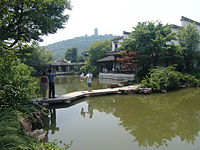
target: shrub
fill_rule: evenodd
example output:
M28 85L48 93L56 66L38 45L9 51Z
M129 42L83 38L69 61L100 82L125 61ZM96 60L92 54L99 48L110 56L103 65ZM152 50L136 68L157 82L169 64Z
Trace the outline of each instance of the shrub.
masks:
M60 148L59 148L55 142L48 142L46 143L33 138L27 135L23 129L19 121L20 119L23 115L18 111L6 111L0 113L0 146L1 150L65 150ZM66 145L65 148L65 149L69 148L70 145Z
M1 71L0 78L0 110L14 109L19 111L24 110L25 106L28 110L28 106L31 102L32 104L32 100L36 95L36 91L38 87L35 78L31 77L31 75L34 71L34 69L20 62L16 57L14 51L8 50L6 50L1 47L0 48L0 73Z
M200 67L198 67L194 69L192 75L193 75L198 79L200 79Z
M162 67L158 67L154 69L151 69L149 74L141 81L141 87L145 87L152 88L153 91L160 92L164 90L169 90L178 87L182 85L188 84L193 85L197 85L199 84L199 80L197 80L194 76L187 74L183 74L179 72L175 71L175 67L165 67L167 68Z
M80 70L82 72L86 73L86 75L88 71L92 72L94 76L96 76L98 72L97 69L97 67L95 66L89 65L85 65L81 67Z
M0 115L0 144L1 150L7 150L11 149L16 150L28 149L28 138L23 131L21 125L18 120L18 118L20 115L21 114L17 111L13 111L9 112L8 111L6 112L1 112Z

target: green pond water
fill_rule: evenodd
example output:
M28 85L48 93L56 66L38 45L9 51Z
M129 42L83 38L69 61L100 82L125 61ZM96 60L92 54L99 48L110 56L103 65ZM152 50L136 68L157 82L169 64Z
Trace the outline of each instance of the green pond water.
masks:
M50 142L51 141L57 140L67 144L71 144L70 150L200 150L200 88L189 88L170 92L167 94L135 95L112 95L96 97L90 97L77 101L70 106L66 105L58 105L52 108L51 113L45 121L45 130L49 131L48 137ZM87 89L86 81L80 82L79 77L71 76L67 76L65 77L58 77L56 80L56 94L61 95L69 92ZM117 81L94 79L94 89L110 87L108 86Z

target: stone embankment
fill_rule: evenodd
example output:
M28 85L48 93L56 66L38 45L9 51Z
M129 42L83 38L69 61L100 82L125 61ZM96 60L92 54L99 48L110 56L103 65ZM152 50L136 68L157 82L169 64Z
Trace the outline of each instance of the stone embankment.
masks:
M34 113L34 115L33 115L35 119L34 118L35 122L33 122L30 118L26 117L27 118L21 118L20 121L21 124L27 134L28 135L32 137L40 140L47 141L48 139L48 132L43 130L42 127L43 127L42 122L41 124L42 118L41 113L38 112Z

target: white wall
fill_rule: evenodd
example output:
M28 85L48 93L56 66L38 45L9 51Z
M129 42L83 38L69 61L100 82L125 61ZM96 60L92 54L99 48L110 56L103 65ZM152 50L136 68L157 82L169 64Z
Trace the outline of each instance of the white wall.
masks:
M123 37L121 39L115 40L112 41L112 51L115 51L115 44L117 44L117 48L118 50L121 46L121 44L120 43L124 41L124 39L130 38L129 37L129 35L127 34L123 34Z
M193 23L183 20L185 21L181 21L181 23L182 27L186 27L190 24L191 24ZM193 25L196 25L197 28L200 32L200 26L196 24Z
M118 39L120 40L116 40L112 41L112 51L115 51L115 44L117 44L117 48L118 50L121 46L121 44L120 43L124 40L122 39Z

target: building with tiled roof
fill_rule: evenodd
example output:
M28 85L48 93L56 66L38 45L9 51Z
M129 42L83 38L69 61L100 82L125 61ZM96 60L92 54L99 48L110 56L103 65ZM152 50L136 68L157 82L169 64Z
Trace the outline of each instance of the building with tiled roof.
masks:
M131 34L131 32L123 31L123 36L119 36L119 37L113 39L112 42L112 51L108 53L107 52L107 57L105 57L97 61L97 62L101 64L101 66L105 67L106 66L108 70L112 70L114 67L114 70L122 68L121 67L121 63L116 60L121 57L119 55L118 53L122 50L120 50L121 44L125 39L129 38L129 34ZM183 16L182 16L180 20L181 22L181 26L175 25L173 24L169 25L172 27L172 31L176 33L180 31L183 28L188 26L186 25L192 24L196 25L197 29L199 29L200 31L200 23L198 22ZM175 40L171 41L175 44L178 44L178 41Z

